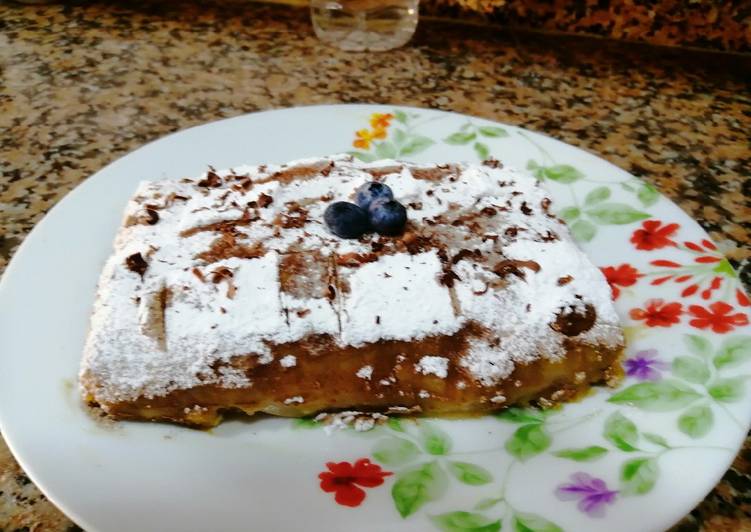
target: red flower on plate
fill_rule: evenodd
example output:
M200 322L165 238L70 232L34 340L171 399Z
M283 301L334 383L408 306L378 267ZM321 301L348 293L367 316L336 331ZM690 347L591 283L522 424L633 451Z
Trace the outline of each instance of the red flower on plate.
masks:
M376 487L384 483L384 477L392 475L391 472L382 471L380 466L371 463L369 459L363 458L352 464L348 462L326 462L328 470L319 474L320 486L323 491L328 493L335 492L335 502L344 506L355 507L360 505L365 498L366 494L362 487L367 488Z
M689 323L694 327L701 329L711 328L714 333L725 333L731 331L738 326L749 325L749 318L744 314L740 312L732 313L735 309L727 303L720 301L710 304L708 309L699 305L693 305L689 306L689 312L694 318Z
M618 298L620 294L620 287L626 287L634 285L639 278L644 276L637 269L628 264L622 264L616 267L612 266L602 267L601 269L606 278L607 281L611 288L612 296L614 300Z
M649 251L650 250L660 249L669 246L676 246L676 243L669 238L680 228L679 224L673 223L664 225L660 220L647 220L642 223L642 227L634 231L630 240L635 245L636 249Z
M751 306L751 301L750 301L748 296L744 293L742 289L738 288L737 290L736 288L736 298L740 306Z
M734 293L737 304L743 307L751 306L751 302L741 288L738 278L730 263L711 241L704 239L696 242L686 241L676 247L693 255L693 263L679 263L672 260L659 259L650 261L651 265L659 268L659 270L644 273L648 276L656 276L649 283L656 286L671 282L684 285L680 293L682 297L690 297L696 295L707 301L713 299L716 291L724 289L726 294Z
M666 303L661 299L647 300L645 309L637 308L631 310L629 314L632 319L641 321L645 321L646 326L651 327L669 327L680 322L680 317L683 313L682 303L676 302Z

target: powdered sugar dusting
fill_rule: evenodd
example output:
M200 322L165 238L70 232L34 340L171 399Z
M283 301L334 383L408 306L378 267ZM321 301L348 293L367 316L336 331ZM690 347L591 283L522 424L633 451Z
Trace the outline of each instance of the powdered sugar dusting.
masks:
M381 340L418 340L427 336L453 334L461 328L463 320L454 314L449 291L439 283L441 264L435 251L413 255L405 254L386 255L374 262L363 265L352 272L344 272L339 275L348 282L352 293L344 301L342 317L342 342L356 346Z
M357 346L386 340L413 341L433 336L452 336L474 326L484 334L468 338L466 350L452 362L468 379L490 386L509 376L516 364L563 356L565 335L551 327L562 308L584 315L590 307L597 315L591 327L577 335L577 341L614 347L623 341L604 277L574 245L565 226L548 212L546 193L533 178L512 169L475 165L411 165L394 161L359 163L344 155L331 158L209 172L195 180L142 183L126 208L125 221L116 238L114 251L101 275L81 372L85 390L101 403L164 395L174 390L215 383L227 388L253 386L237 357L253 356L260 365L273 362L270 346L293 343L314 335L327 336L341 346ZM415 240L371 256L376 248L398 241L371 236L356 240L342 240L330 234L322 222L324 210L332 199L349 199L357 187L373 178L369 171L384 167L394 168L381 178L404 204L415 203L408 211L409 226L427 234L425 242ZM299 274L301 286L291 287L282 277L285 261L295 254L311 256L314 263L326 262L321 279L313 283L309 271ZM448 374L449 353L425 354L414 370L443 378ZM310 166L303 177L280 180L272 176ZM281 356L279 366L290 369L298 363L298 353ZM372 379L372 367L366 365L356 372L359 379ZM362 262L331 265L344 256L362 257ZM156 223L147 216L147 207L159 213ZM424 173L437 172L439 177L423 178Z
M440 378L446 378L448 374L448 366L449 362L448 358L437 356L432 356L428 355L421 358L415 366L416 371L425 375L434 375Z
M286 355L280 359L280 365L285 368L288 368L296 366L297 362L297 358L293 355Z

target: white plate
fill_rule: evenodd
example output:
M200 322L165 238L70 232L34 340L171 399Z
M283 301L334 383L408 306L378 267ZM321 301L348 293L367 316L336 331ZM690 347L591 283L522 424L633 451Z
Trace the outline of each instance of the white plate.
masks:
M694 221L648 186L599 158L541 135L471 117L426 110L373 106L323 106L257 113L190 129L149 144L98 172L61 201L30 234L8 268L0 287L0 420L4 437L29 475L59 507L88 531L151 530L486 530L659 530L679 520L713 487L730 464L748 429L751 403L746 400L751 354L748 308L734 273ZM543 416L529 411L471 420L402 422L364 433L345 431L330 435L285 418L227 422L209 433L162 424L121 423L110 429L91 420L79 404L76 375L98 274L110 248L124 205L139 180L196 175L210 164L218 168L349 151L368 157L382 156L425 161L477 160L490 154L507 164L528 168L544 179L557 204L594 262L605 268L629 264L645 275L629 286L629 269L608 270L620 293L616 302L627 330L630 375L618 390L601 390L581 402ZM342 478L338 499L358 506L343 506L321 488L319 477L329 462L353 462L367 458L389 474L379 486L361 488ZM344 465L333 468L361 480L363 468ZM662 306L646 300L664 299Z

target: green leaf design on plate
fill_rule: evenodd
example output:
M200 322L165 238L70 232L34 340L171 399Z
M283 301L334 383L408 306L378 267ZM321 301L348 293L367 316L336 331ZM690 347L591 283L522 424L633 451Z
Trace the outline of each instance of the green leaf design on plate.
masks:
M714 272L732 278L737 278L738 276L734 270L733 270L732 266L729 261L725 257L711 270Z
M709 380L711 374L707 365L702 359L686 356L681 356L674 359L672 363L672 370L674 374L684 379L694 383L703 384Z
M653 433L646 432L642 434L645 439L655 444L665 448L670 448L670 446L665 438L660 435Z
M571 165L565 164L559 164L543 168L543 174L545 178L564 184L572 183L584 177L584 174Z
M550 446L551 440L549 435L540 423L523 425L517 429L511 437L506 441L505 448L511 455L522 461L524 461L545 451Z
M515 513L513 520L514 528L515 532L563 532L561 528L555 524L545 519L538 515L529 513Z
M481 142L475 142L473 146L476 153L481 160L485 160L489 158L490 153L487 145Z
M449 470L460 482L470 485L483 485L491 482L493 478L490 472L486 469L477 465L465 462L453 461L449 463Z
M403 426L402 420L397 417L389 417L387 424L391 429L402 433L406 432Z
M751 358L751 336L742 335L728 338L722 342L719 352L713 361L714 364L717 369L734 366L742 363Z
M382 141L382 142L375 144L375 153L378 158L385 159L394 159L397 155L397 150L395 146L392 142L388 141Z
M714 415L710 407L706 405L698 405L689 408L681 414L678 420L678 427L683 433L694 439L700 438L706 435L712 428L714 421Z
M409 139L399 151L399 156L412 155L422 152L434 144L433 140L424 136L414 136Z
M412 442L403 438L391 437L379 441L376 445L372 454L377 461L390 466L399 466L411 461L417 457L420 453L419 448Z
M693 353L703 357L711 355L712 351L712 344L705 338L698 335L686 334L688 335L684 335L684 341L689 350Z
M447 532L498 532L501 528L501 521L492 519L478 513L473 513L462 511L456 511L429 517L431 520L440 530Z
M479 133L484 136L497 138L502 137L508 137L509 133L504 129L500 127L487 126L483 126L478 128Z
M398 110L393 110L393 114L396 120L401 123L405 124L408 122L408 118L406 114L402 111Z
M293 421L293 427L296 428L306 429L317 428L321 425L312 418L306 417L302 418L298 418Z
M581 213L580 208L573 206L563 208L558 214L565 222L569 223L575 220L580 217Z
M544 167L540 166L537 162L533 160L529 160L526 167L536 178L541 180L544 179Z
M627 204L617 203L601 203L585 211L587 215L600 225L621 225L628 224L649 218L649 214L635 209Z
M448 483L448 477L439 465L437 461L433 461L399 474L392 488L391 493L397 509L401 516L405 518L414 513L426 503L440 498L446 491Z
M594 461L604 456L609 451L605 448L600 446L591 446L589 447L564 449L554 453L555 456L580 462L587 462Z
M485 498L478 502L474 507L475 510L484 510L492 507L496 505L504 499L501 498Z
M547 415L545 411L534 408L527 408L511 407L495 414L496 417L504 421L515 423L543 423Z
M649 207L653 205L658 201L659 197L659 193L655 187L648 183L643 183L639 189L637 193L637 197L641 203L645 207Z
M476 139L476 134L473 132L457 132L450 135L444 139L444 142L454 145L463 145L467 144L472 141Z
M625 462L621 470L621 490L624 495L642 495L649 492L653 487L657 479L659 472L657 461L655 458L637 458Z
M702 396L690 387L676 380L667 379L659 382L644 382L630 386L609 398L608 402L619 404L629 404L646 411L659 412L673 411L687 406Z
M592 190L586 195L585 200L585 205L589 206L597 204L602 202L610 198L611 194L610 188L605 186L601 186L596 188Z
M623 189L630 192L634 192L635 190L635 188L626 182L621 182L620 185Z
M379 157L374 154L365 152L357 151L349 151L348 154L364 162L371 162L377 160Z
M737 378L721 379L708 387L708 391L711 396L718 401L726 403L736 402L741 400L744 394L744 379L741 377L735 377Z
M444 455L448 453L451 447L451 439L448 434L434 425L423 422L420 426L420 434L423 447L429 453L435 455Z
M575 239L580 242L588 242L592 240L596 234L597 230L596 226L589 222L585 220L577 220L571 227L571 231Z
M397 146L402 146L400 145L404 144L408 137L406 132L405 131L400 129L396 129L394 132L393 136L394 142Z
M638 429L634 423L619 412L614 412L605 421L603 432L603 436L621 450L628 452L632 452L638 450L636 446L639 436Z

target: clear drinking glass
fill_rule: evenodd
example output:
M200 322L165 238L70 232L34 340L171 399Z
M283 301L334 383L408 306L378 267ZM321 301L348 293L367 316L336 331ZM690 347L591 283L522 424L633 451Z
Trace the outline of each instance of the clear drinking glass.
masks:
M317 35L322 41L347 51L385 51L399 47L407 43L414 33L418 20L418 0L311 0L311 16L314 29Z

